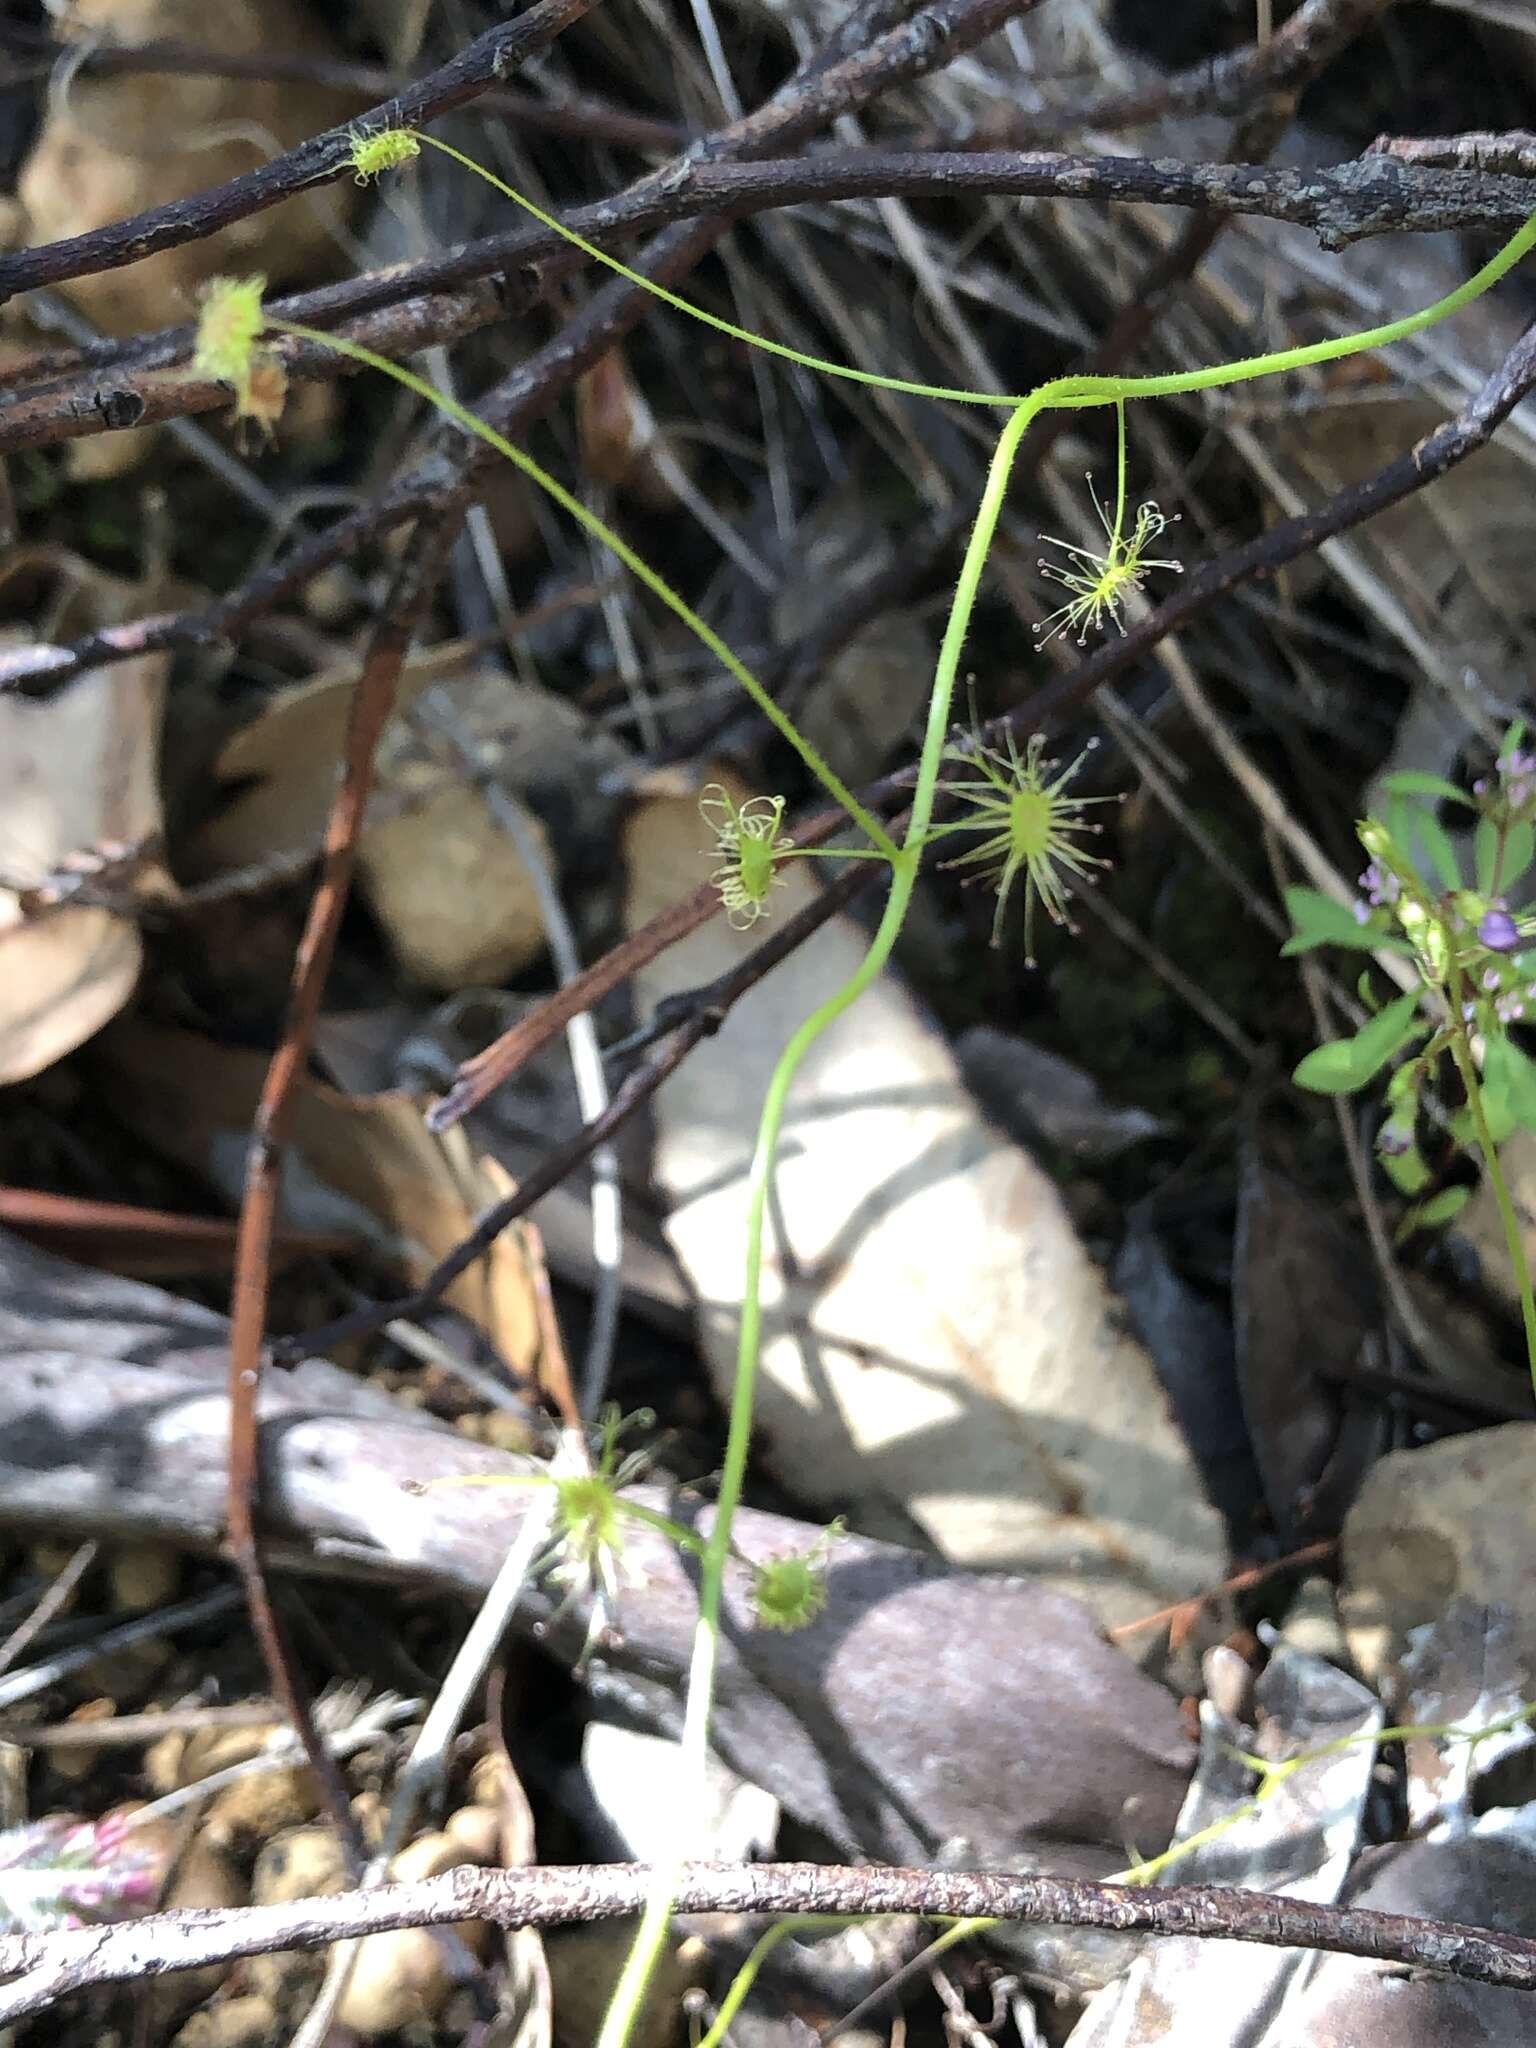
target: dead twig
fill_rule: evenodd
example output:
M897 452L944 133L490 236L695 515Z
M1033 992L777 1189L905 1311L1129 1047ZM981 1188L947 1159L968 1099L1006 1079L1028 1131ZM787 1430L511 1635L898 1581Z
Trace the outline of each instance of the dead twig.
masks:
M356 122L335 127L237 178L82 234L0 256L0 305L21 292L125 266L164 249L184 245L268 209L296 193L327 184L349 173L352 129L421 124L474 99L501 82L589 10L592 0L538 0L526 12L483 33L437 70L358 116Z
M1208 163L1045 154L847 149L788 159L688 164L659 191L648 181L564 216L574 231L605 247L634 232L715 215L724 224L795 204L898 198L1027 197L1198 208L1203 222L1187 231L1191 244L1210 244L1218 220L1248 215L1311 228L1326 249L1389 233L1513 229L1536 208L1536 177L1469 170L1418 170L1382 154L1306 171L1248 161ZM555 231L531 224L474 242L452 253L273 304L280 317L337 324L337 332L387 355L403 355L462 338L507 316L508 300L493 277L542 265L537 297L585 261ZM0 454L183 417L228 405L228 387L208 379L162 374L191 348L191 329L183 325L93 356L76 372L60 376L56 358L47 359L42 387L15 384L0 405ZM295 380L328 382L357 368L320 345L288 339L279 345L286 371ZM1137 337L1155 323L1165 292L1192 268L1183 241L1155 266L1152 294L1136 296L1128 310Z
M93 1540L80 1544L40 1597L31 1611L0 1645L0 1673L8 1672L47 1625L67 1604L71 1595L94 1563L99 1553L99 1545Z
M1170 1625L1176 1630L1192 1621L1203 1607L1236 1594L1254 1589L1277 1577L1331 1561L1338 1548L1336 1539L1325 1539L1261 1564L1247 1568L1191 1599L1175 1603L1106 1631L1112 1641L1159 1626Z
M1383 0L1308 0L1273 36L1211 61L1199 63L1143 89L1112 94L1061 108L1008 115L978 134L978 147L1005 140L1023 147L1086 128L1112 130L1167 118L1207 114L1246 115L1261 100L1299 88L1332 53L1325 46L1336 36L1352 37L1383 11Z
M684 1865L676 1879L675 1908L681 1913L919 1915L929 1918L978 1918L1319 1950L1432 1971L1458 1980L1536 1991L1536 1940L1455 1923L1221 1887L1122 1887L1061 1878L883 1867L849 1868L804 1864ZM15 1980L0 1990L0 2023L12 2023L88 1986L163 1977L176 1971L281 1950L312 1950L346 1939L408 1926L441 1926L478 1918L506 1928L583 1924L638 1914L656 1874L644 1866L611 1864L488 1870L465 1866L425 1880L274 1906L160 1913L133 1923L0 1939L0 1971Z
M1382 135L1371 145L1372 153L1384 154L1414 165L1442 167L1536 178L1536 133L1522 129L1501 132L1471 131L1456 136L1433 138L1410 138Z
M228 408L230 388L217 380L153 367L124 375L105 363L76 376L17 391L0 411L0 450L47 446L131 427L143 427ZM507 317L509 298L489 279L457 291L412 296L346 325L337 332L379 353L402 357L467 336ZM287 336L274 346L290 381L329 382L358 373L359 364L322 345ZM190 343L189 330L176 331Z
M667 1044L629 1074L613 1092L606 1109L548 1154L511 1194L485 1212L471 1234L442 1261L411 1297L358 1309L329 1324L273 1345L274 1356L286 1363L381 1328L396 1318L419 1316L438 1301L450 1285L509 1227L607 1142L651 1098L701 1040L719 1029L731 1007L874 877L853 862L818 899L776 928L767 941L721 979L668 1005ZM597 999L586 973L568 985L588 1007ZM714 891L707 903L691 897L678 909L708 915L713 906ZM564 988L535 1014L563 1009ZM661 934L648 926L655 952L665 949ZM611 964L623 947L605 957ZM617 979L644 962L632 963ZM558 1018L550 1032L563 1028Z
M355 866L357 840L372 783L375 747L394 706L401 667L434 589L452 536L449 521L440 518L424 530L402 559L352 697L339 784L327 824L322 870L296 954L285 1028L264 1080L249 1147L236 1242L230 1331L227 1539L275 1695L296 1732L351 1858L360 1871L366 1853L338 1765L315 1725L311 1702L270 1594L260 1554L257 1412L274 1234L284 1148Z

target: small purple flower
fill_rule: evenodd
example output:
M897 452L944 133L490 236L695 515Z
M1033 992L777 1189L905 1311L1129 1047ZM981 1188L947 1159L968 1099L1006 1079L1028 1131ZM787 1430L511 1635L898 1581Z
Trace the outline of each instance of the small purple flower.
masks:
M1515 920L1502 902L1495 902L1483 916L1478 925L1478 938L1485 947L1494 952L1512 952L1520 945L1521 937Z
M1382 1126L1377 1139L1378 1151L1385 1156L1396 1157L1406 1154L1412 1146L1413 1134L1411 1126L1394 1121L1389 1121Z
M1497 763L1504 799L1513 808L1521 808L1528 804L1536 790L1536 754L1517 750L1507 756L1501 757Z
M1383 870L1379 864L1372 861L1358 878L1358 885L1372 907L1385 907L1396 903L1401 892L1401 884L1397 876L1389 870Z
M1371 914L1371 906L1362 899L1357 899L1352 906L1354 917L1358 925L1364 926L1370 922Z

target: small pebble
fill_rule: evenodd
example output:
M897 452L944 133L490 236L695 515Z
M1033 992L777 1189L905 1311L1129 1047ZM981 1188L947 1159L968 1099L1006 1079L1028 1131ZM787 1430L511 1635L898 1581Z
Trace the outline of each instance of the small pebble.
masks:
M347 1888L347 1861L335 1831L328 1826L315 1825L289 1829L266 1843L257 1856L252 1877L252 1902L265 1905L286 1904L305 1897L333 1895Z
M486 1805L472 1804L460 1808L449 1817L445 1824L444 1832L459 1848L467 1859L482 1866L494 1866L500 1859L501 1824L498 1810Z
M93 1746L77 1748L60 1748L51 1752L50 1759L55 1774L67 1783L81 1783L96 1768L102 1753L100 1748ZM110 1720L116 1713L115 1703L109 1698L99 1697L81 1705L68 1716L69 1725L78 1726Z
M294 1764L271 1770L253 1771L230 1784L213 1798L204 1823L205 1832L216 1841L235 1847L266 1839L279 1830L308 1821L319 1811L320 1802L317 1784L307 1764Z
M193 2015L175 2036L170 2048L266 2048L279 2034L278 2014L272 2002L262 1994L248 1993L225 2000Z
M171 1603L179 1593L182 1574L182 1556L166 1545L147 1542L117 1546L111 1554L108 1569L112 1605L115 1611L132 1614L147 1613Z
M480 1417L480 1440L488 1445L508 1452L527 1453L533 1448L533 1433L526 1417L509 1409L497 1408Z

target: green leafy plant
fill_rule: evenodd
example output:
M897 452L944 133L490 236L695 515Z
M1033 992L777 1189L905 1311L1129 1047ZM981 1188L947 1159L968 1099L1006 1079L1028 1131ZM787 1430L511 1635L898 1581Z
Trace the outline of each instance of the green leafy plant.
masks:
M1298 1086L1326 1094L1355 1094L1383 1077L1387 1114L1377 1135L1377 1155L1393 1184L1415 1203L1405 1217L1405 1231L1449 1221L1467 1197L1462 1186L1429 1191L1435 1178L1420 1143L1432 1109L1458 1145L1478 1147L1500 1215L1521 1304L1530 1368L1536 1383L1536 1308L1525 1247L1496 1148L1518 1127L1536 1131L1536 1066L1509 1034L1536 1003L1536 919L1511 910L1509 899L1530 872L1536 852L1536 756L1523 750L1523 727L1516 723L1506 734L1493 770L1467 792L1438 777L1409 772L1387 778L1387 817L1363 819L1357 833L1369 860L1360 877L1361 898L1350 908L1306 887L1286 891L1294 934L1283 950L1290 955L1326 946L1403 955L1419 984L1379 1007L1366 977L1359 990L1369 1014L1355 1033L1316 1047L1293 1073ZM1453 805L1471 831L1473 875L1468 879L1437 809ZM1461 1102L1442 1086L1447 1065L1456 1076Z
M749 1174L744 1283L735 1378L715 1517L700 1554L699 1603L682 1737L685 1767L703 1787L732 1524L745 1479L762 1331L761 1287L765 1228L774 1164L791 1087L806 1052L883 972L907 915L925 851L935 836L968 830L984 835L970 859L1005 892L1024 874L1027 912L1038 899L1050 917L1065 920L1069 876L1081 882L1097 861L1077 846L1082 799L1071 799L1034 742L957 754L950 737L955 688L970 626L1019 449L1031 423L1044 411L1114 406L1117 424L1117 489L1114 515L1098 508L1107 541L1103 552L1066 547L1066 564L1046 567L1071 595L1041 629L1085 633L1119 615L1151 570L1178 567L1146 555L1168 523L1154 504L1142 504L1127 529L1125 409L1128 403L1238 384L1388 346L1437 323L1479 297L1536 246L1536 216L1459 289L1421 312L1355 334L1195 370L1148 377L1067 376L1020 394L987 393L891 378L822 359L738 327L661 286L571 231L466 155L420 130L381 130L352 137L353 169L364 180L409 162L425 144L458 162L584 253L681 312L744 344L824 375L945 402L993 407L1004 415L960 568L930 691L921 749L900 838L861 804L735 653L628 544L537 463L464 405L414 373L347 339L273 319L267 330L298 335L390 376L503 455L627 567L721 662L861 833L864 844L837 855L880 859L891 868L886 905L863 958L845 984L800 1024L784 1048L766 1090ZM726 908L739 922L763 914L784 848L779 843L777 799L753 799L737 811L721 886ZM665 1940L675 1885L674 1867L662 1866L605 2021L598 2048L621 2048L631 2034ZM952 784L963 815L935 827L935 805L958 758L973 774ZM216 373L241 391L241 370L226 357ZM748 812L765 829L741 829Z

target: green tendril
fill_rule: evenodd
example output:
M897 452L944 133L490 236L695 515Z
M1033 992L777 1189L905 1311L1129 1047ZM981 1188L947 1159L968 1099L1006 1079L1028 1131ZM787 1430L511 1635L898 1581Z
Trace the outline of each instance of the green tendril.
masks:
M1030 425L1043 411L1114 405L1121 418L1127 401L1192 394L1307 368L1395 344L1458 312L1488 290L1536 246L1536 214L1463 285L1420 312L1352 334L1194 370L1146 377L1062 376L1023 394L983 393L895 378L822 359L738 327L659 285L570 229L463 153L423 132L382 131L353 144L358 174L372 176L413 154L405 138L429 145L482 178L550 231L663 303L732 339L823 375L917 397L1007 409L963 558L936 665L905 835L899 845L854 796L730 648L626 542L527 455L450 395L354 341L280 320L269 323L393 377L505 457L631 571L711 651L890 866L893 875L882 916L864 957L845 984L800 1025L785 1046L767 1088L747 1184L746 1270L728 1434L717 1507L700 1559L698 1616L688 1679L682 1749L685 1776L703 1786L716 1675L724 1579L746 1470L762 1334L761 1279L769 1191L789 1095L806 1052L882 973L905 919L932 824L960 663L1017 452ZM1107 554L1068 551L1078 568L1060 578L1072 594L1064 623L1077 629L1109 619L1152 563L1144 553L1161 529L1140 513L1126 536L1122 431L1115 516L1106 520ZM599 2036L599 2048L625 2048L639 2014L667 1933L686 1836L680 1827L675 1856L662 1860ZM949 1930L943 1946L990 1923L968 1920ZM1020 843L1027 863L1032 824Z

